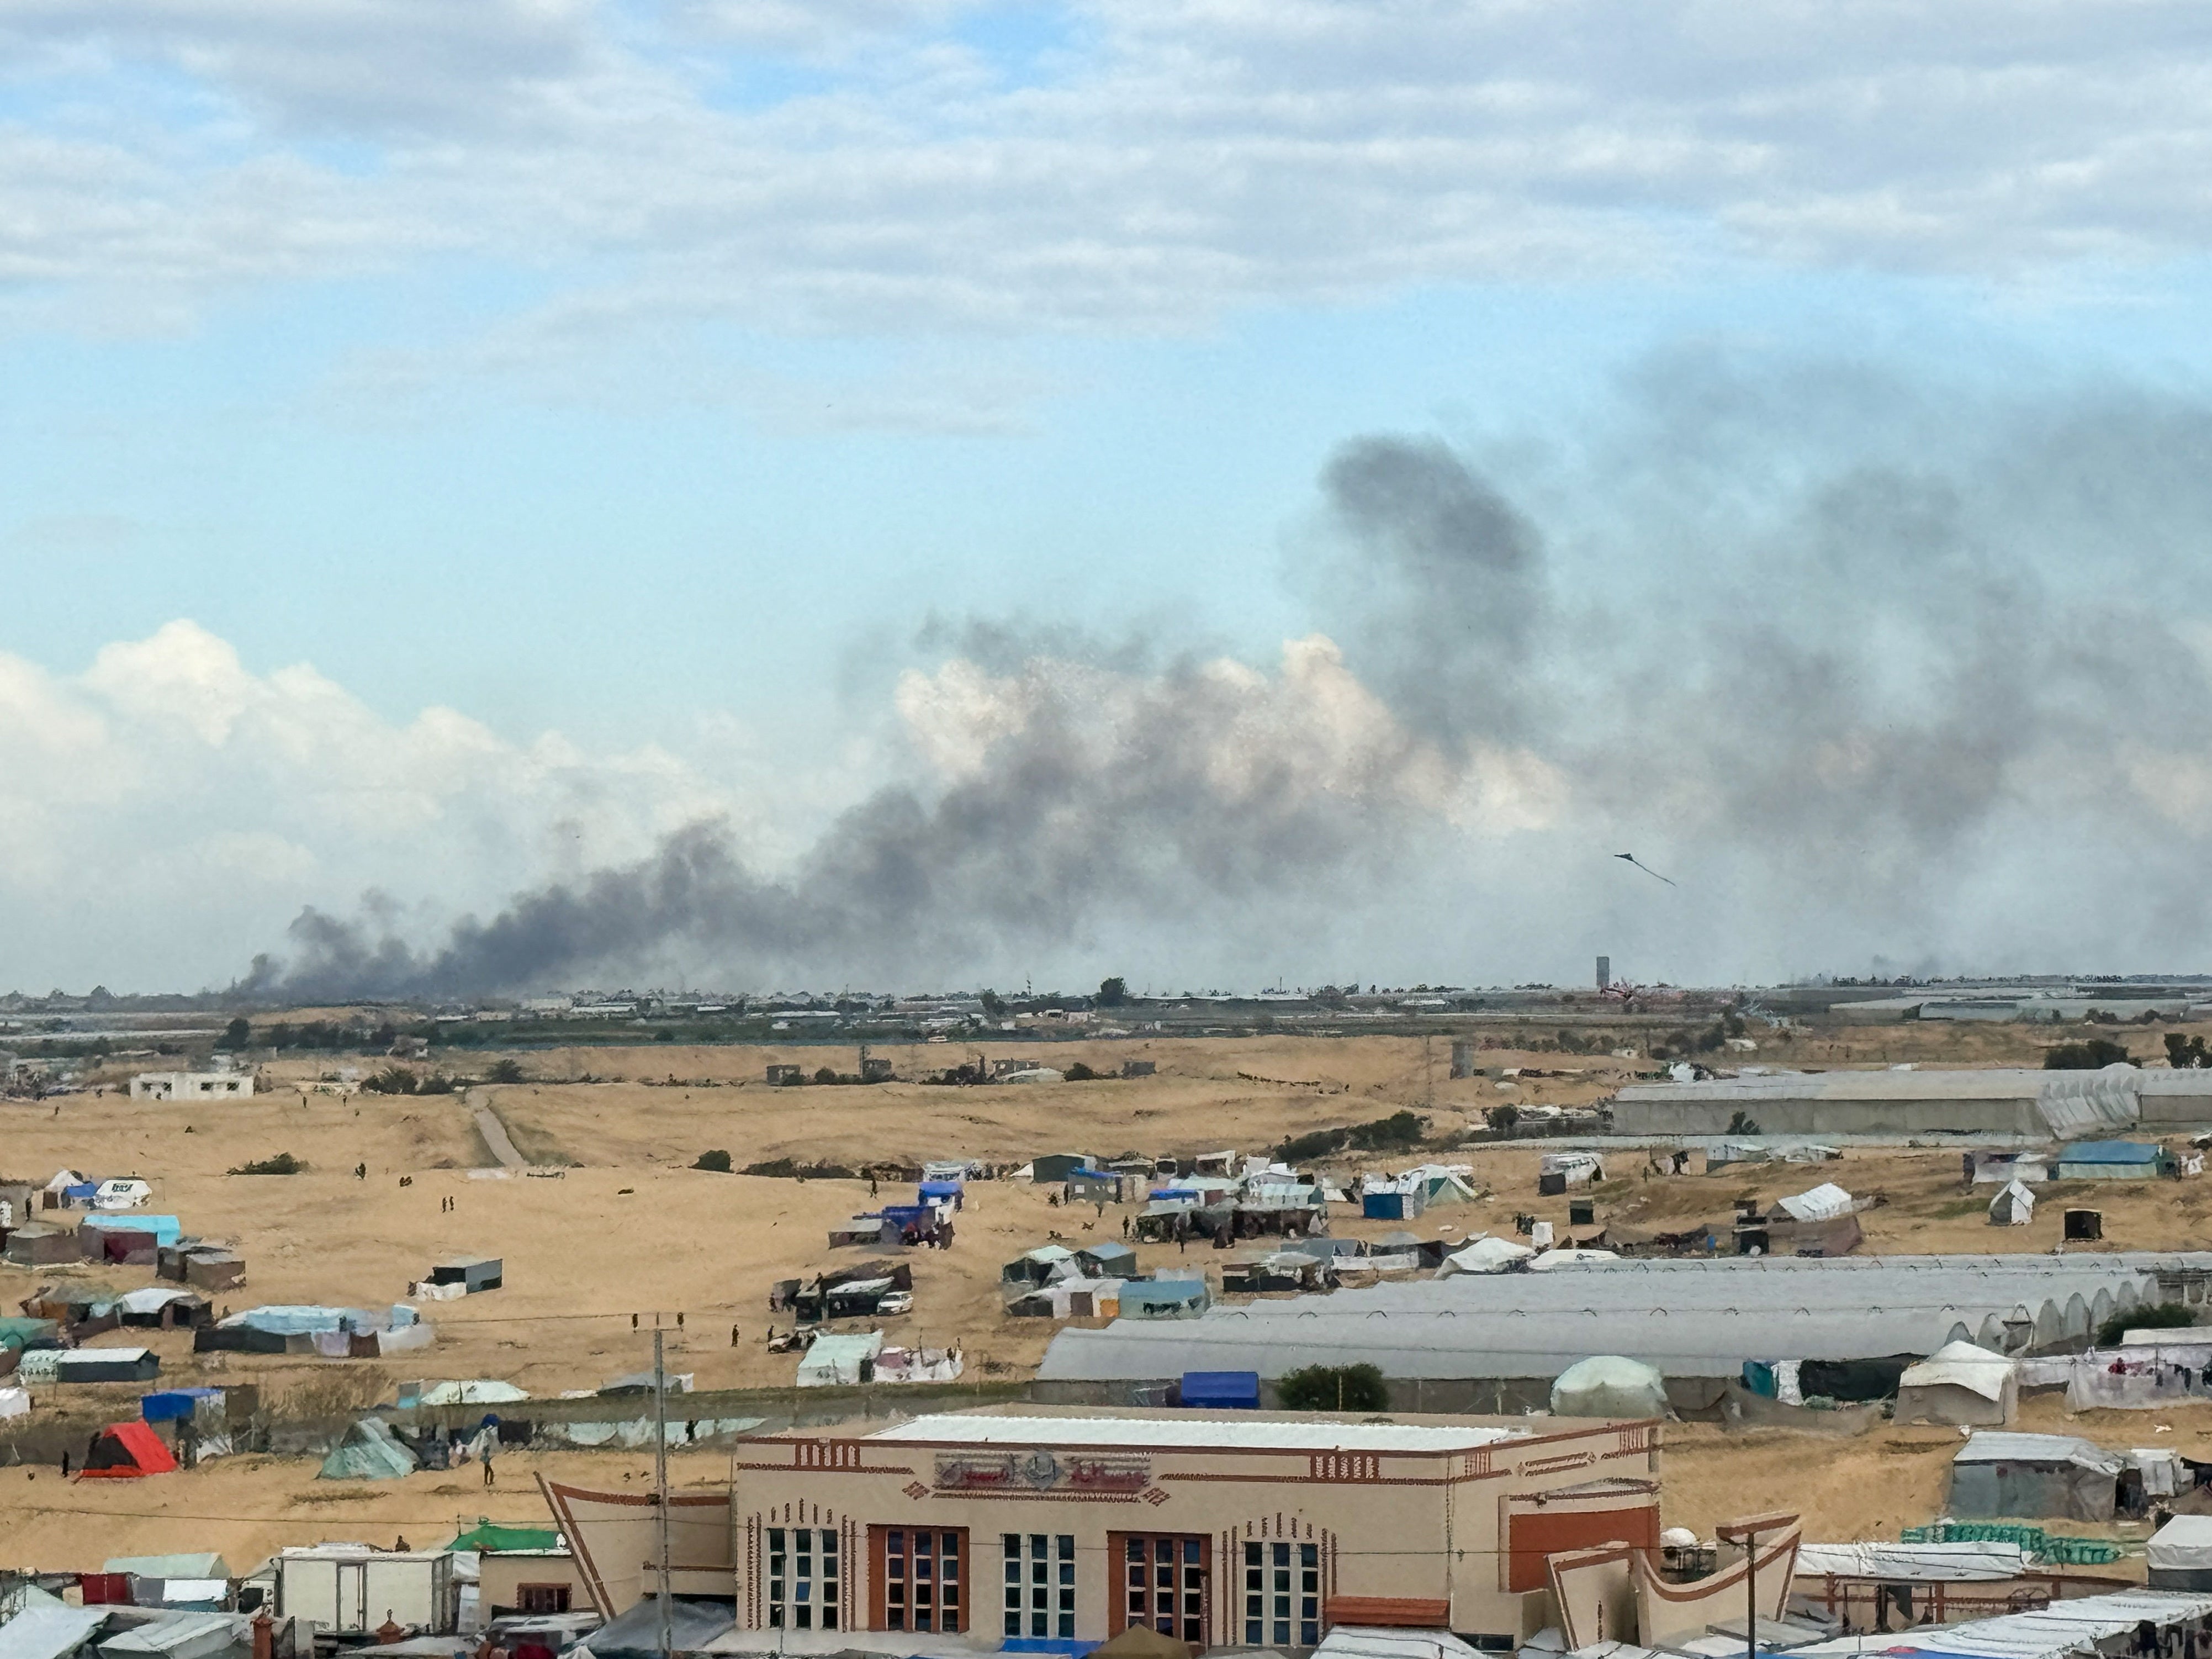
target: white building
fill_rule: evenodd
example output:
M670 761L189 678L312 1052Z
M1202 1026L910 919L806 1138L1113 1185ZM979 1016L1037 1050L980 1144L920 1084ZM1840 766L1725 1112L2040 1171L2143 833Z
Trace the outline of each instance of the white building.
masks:
M224 1100L250 1097L254 1091L252 1072L217 1070L204 1072L152 1072L133 1075L130 1091L132 1098L186 1101Z

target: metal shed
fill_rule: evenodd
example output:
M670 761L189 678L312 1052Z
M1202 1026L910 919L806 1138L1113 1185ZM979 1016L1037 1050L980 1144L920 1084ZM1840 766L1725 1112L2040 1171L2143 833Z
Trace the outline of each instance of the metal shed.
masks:
M471 1294L501 1288L503 1282L503 1263L501 1258L471 1257L451 1258L434 1266L429 1274L429 1282L440 1285L461 1284Z

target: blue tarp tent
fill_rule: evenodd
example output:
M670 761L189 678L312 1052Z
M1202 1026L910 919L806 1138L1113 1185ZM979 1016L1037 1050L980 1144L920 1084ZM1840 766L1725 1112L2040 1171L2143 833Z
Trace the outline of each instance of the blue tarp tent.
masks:
M197 1387L151 1393L143 1396L141 1401L142 1419L149 1424L191 1418L198 1409L198 1401L204 1399L222 1397L222 1390L211 1388Z
M1190 1371L1182 1375L1179 1400L1183 1407L1215 1409L1257 1409L1260 1403L1260 1379L1257 1371Z
M949 1181L924 1181L919 1183L918 1191L919 1201L923 1204L950 1200L957 1209L962 1206L963 1193L962 1182Z
M1362 1212L1364 1218L1382 1220L1402 1220L1410 1218L1408 1213L1409 1195L1401 1190L1368 1191L1362 1200ZM1413 1200L1411 1212L1416 1216L1420 1212L1418 1200Z

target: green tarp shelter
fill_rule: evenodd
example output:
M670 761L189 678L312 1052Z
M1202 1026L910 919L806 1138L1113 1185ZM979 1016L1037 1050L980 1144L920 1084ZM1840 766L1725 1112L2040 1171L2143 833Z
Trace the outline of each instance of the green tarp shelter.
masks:
M487 1551L551 1550L559 1547L559 1533L554 1529L501 1524L480 1517L477 1525L459 1534L446 1547L449 1551Z
M358 1419L322 1463L318 1478L337 1480L356 1479L380 1480L401 1478L415 1470L418 1461L381 1419L373 1417Z

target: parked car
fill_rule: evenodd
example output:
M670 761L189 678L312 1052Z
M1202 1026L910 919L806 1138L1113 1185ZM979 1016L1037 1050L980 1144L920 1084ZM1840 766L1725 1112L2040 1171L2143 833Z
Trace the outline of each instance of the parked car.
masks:
M910 1314L913 1310L914 1299L912 1291L894 1290L884 1294L878 1303L876 1310L878 1316L886 1316Z

